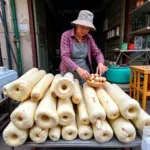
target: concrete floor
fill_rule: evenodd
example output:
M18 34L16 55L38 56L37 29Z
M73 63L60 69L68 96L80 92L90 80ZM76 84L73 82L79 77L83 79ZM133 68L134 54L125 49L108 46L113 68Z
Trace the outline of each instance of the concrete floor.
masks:
M5 142L3 140L1 134L0 136L0 150L11 150L11 148L5 144ZM62 148L40 148L40 150L51 150L49 149L54 150L62 150ZM150 114L150 101L147 101L147 107L146 111ZM17 147L19 148L15 148L15 150L30 150L30 148L23 148ZM71 148L73 150L83 150L83 148ZM103 149L106 150L122 150L120 149ZM139 148L135 148L132 150L141 150L140 147ZM66 148L64 149L66 150L70 150L70 148ZM91 150L90 148L89 150Z

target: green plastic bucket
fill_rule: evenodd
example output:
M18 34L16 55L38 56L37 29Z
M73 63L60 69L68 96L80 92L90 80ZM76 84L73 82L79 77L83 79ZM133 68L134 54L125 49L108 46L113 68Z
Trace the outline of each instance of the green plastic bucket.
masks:
M120 49L123 50L127 50L128 48L128 43L125 43L121 44L121 45Z
M107 81L114 83L125 84L130 82L130 68L128 67L109 67L107 73L106 71L106 75Z

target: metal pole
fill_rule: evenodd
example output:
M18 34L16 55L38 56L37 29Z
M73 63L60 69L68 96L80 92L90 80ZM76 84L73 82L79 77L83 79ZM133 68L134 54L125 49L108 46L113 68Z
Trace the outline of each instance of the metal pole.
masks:
M8 31L7 22L5 8L5 4L4 0L1 0L1 7L3 19L2 21L5 29L6 30L6 34L8 35ZM12 62L10 49L9 40L6 36L5 34L6 46L7 50L8 62L9 69L12 69Z
M13 19L14 29L16 44L17 53L18 63L18 70L19 76L21 76L23 72L22 69L22 63L21 52L20 39L18 26L17 19L16 10L15 1L14 0L10 0L11 4L12 15Z
M16 64L17 65L18 64L14 53L12 48L8 34L6 31L5 27L4 25L4 30L6 38L7 38L10 49L13 57ZM3 23L3 18L1 12L0 13L0 17Z

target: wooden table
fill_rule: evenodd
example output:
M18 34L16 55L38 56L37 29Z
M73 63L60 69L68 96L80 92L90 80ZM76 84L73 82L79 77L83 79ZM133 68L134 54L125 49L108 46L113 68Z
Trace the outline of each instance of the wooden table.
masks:
M142 95L142 107L145 111L146 107L146 100L149 95L150 97L150 65L145 65L147 66L130 66L131 71L130 74L130 96L139 101L140 92Z

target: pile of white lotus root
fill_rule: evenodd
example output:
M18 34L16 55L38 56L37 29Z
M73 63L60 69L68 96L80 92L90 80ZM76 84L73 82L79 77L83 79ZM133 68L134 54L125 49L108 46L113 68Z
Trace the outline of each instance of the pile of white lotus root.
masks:
M12 113L10 117L11 121L3 132L3 140L10 146L19 146L25 143L29 139L36 143L43 143L48 140L59 142L59 138L68 141L74 140L79 137L82 140L89 140L93 138L98 142L102 143L104 142L108 142L113 138L114 134L120 142L129 143L135 139L136 135L136 129L142 131L144 127L150 125L150 116L143 110L141 108L138 102L125 93L122 89L115 84L110 84L109 82L105 82L103 87L99 88L92 88L86 83L81 87L78 80L69 72L63 76L60 74L54 75L50 73L47 74L44 70L40 70L35 67L16 80L4 86L3 91L4 95L9 97L15 101L20 101L19 105Z

